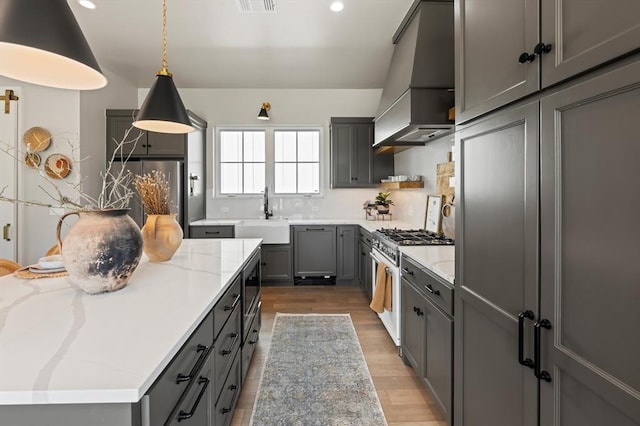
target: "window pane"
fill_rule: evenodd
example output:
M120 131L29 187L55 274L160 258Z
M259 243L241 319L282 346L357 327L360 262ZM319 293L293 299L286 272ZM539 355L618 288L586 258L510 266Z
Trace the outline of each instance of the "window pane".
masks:
M220 132L220 161L225 162L237 162L242 161L242 132L230 131Z
M265 162L265 131L249 131L244 133L244 161L253 162Z
M275 137L275 162L296 161L296 131L276 131L274 135Z
M244 168L244 193L260 193L264 190L265 186L265 163L245 163Z
M275 163L275 193L296 193L296 163Z
M239 163L224 163L220 165L221 169L221 173L220 190L222 194L242 193L242 165Z
M319 163L298 163L298 193L319 193Z
M319 161L319 131L299 131L298 134L298 161Z

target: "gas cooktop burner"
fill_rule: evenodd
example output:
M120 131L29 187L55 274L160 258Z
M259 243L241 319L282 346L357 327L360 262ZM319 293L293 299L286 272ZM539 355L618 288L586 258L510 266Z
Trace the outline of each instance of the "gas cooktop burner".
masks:
M375 231L380 234L386 239L398 245L454 245L453 239L445 238L442 234L438 234L424 230L404 230L383 228Z

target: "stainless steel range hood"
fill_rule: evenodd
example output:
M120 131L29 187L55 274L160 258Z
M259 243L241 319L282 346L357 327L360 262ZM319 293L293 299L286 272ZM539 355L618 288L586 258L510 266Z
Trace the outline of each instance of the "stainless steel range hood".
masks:
M391 151L396 152L415 146L419 146L442 135L452 132L455 123L448 120L448 111L454 104L454 58L453 5L451 1L417 1L413 4L394 36L395 47L375 122L374 147L378 153Z

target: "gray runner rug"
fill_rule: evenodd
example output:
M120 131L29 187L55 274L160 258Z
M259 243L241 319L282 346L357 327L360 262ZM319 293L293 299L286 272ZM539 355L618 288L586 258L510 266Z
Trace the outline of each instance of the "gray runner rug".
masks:
M303 315L278 313L275 318L270 345L258 389L251 422L255 426L320 426L337 425L378 426L387 424L349 314L329 315Z

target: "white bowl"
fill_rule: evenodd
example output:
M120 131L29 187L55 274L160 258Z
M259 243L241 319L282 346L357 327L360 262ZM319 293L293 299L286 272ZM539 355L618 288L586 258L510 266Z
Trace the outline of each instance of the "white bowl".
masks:
M43 257L38 260L38 267L45 269L54 269L63 268L64 266L61 255L57 254L59 255L55 255L47 256Z

